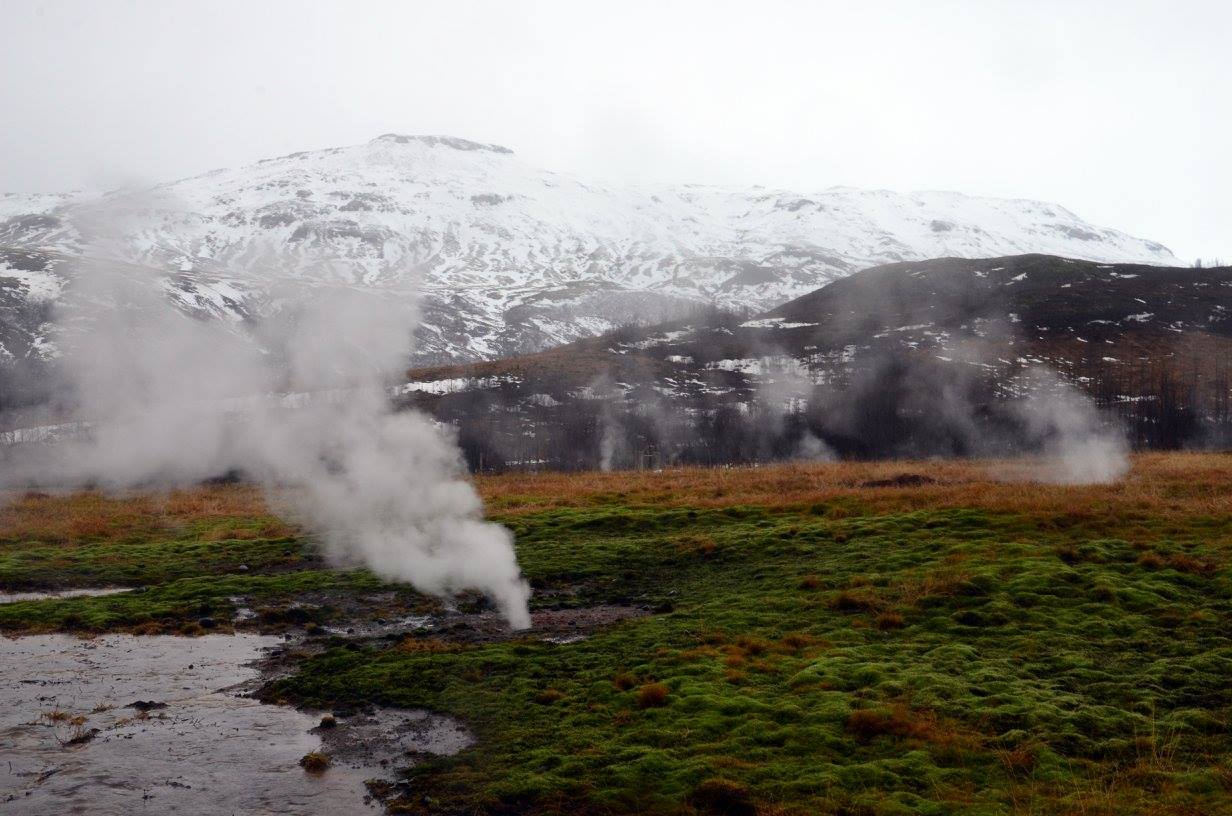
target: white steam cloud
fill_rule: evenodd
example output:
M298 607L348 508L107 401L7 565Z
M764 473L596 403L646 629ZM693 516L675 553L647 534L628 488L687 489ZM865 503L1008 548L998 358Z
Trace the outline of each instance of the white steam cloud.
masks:
M1130 469L1128 442L1121 428L1107 425L1092 401L1075 386L1063 380L1050 369L1035 366L1027 371L1024 379L1031 385L1027 397L1010 405L1012 412L1023 424L1028 439L1036 443L1045 458L1033 477L1041 481L1071 485L1112 483L1121 479Z
M417 316L406 295L317 287L270 293L278 315L251 330L185 316L168 301L150 272L112 259L107 236L120 228L114 212L95 211L78 219L89 259L76 263L68 298L56 317L63 355L61 368L76 416L90 425L89 437L37 449L11 465L4 481L116 488L183 484L237 470L262 482L277 503L322 538L328 555L338 564L362 564L384 579L406 582L427 594L446 595L466 588L487 593L514 628L529 627L529 586L520 574L509 531L483 519L482 502L469 481L453 437L421 413L392 411L385 387L404 368Z

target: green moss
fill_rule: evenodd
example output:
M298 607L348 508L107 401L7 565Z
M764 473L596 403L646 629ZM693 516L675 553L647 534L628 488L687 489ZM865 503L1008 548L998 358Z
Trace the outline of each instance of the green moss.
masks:
M582 587L574 602L673 599L672 613L624 623L568 647L519 641L446 653L332 651L268 692L312 704L372 701L452 712L468 721L481 737L474 751L414 770L417 783L439 798L481 810L676 812L709 799L694 794L707 779L722 779L761 803L781 803L801 812L1008 813L1024 801L1046 813L1117 790L1134 791L1143 735L1166 727L1170 741L1168 784L1152 799L1117 798L1116 812L1148 812L1163 800L1209 812L1227 812L1227 791L1213 783L1232 748L1226 732L1232 698L1232 602L1226 569L1204 577L1142 567L1125 541L1107 535L1084 541L1081 529L1049 520L967 510L829 519L813 512L770 514L755 508L690 513L602 508L518 517L519 556L538 587L572 583ZM903 722L863 738L845 727L851 711L872 705L899 711ZM669 689L660 706L639 706L636 687L611 681L626 674ZM900 629L872 626L874 610L896 608L904 619ZM705 558L678 539L702 532L716 544ZM1029 776L1005 758L1011 750L1025 753ZM860 593L861 604L831 602L842 591ZM1077 542L1078 558L1058 558L1058 550ZM802 588L802 576L817 576L820 588ZM783 645L793 632L811 646Z
M383 584L366 572L301 571L268 576L232 575L184 578L140 588L127 593L97 597L56 599L0 604L0 631L18 630L96 632L130 628L149 623L163 624L174 628L208 616L229 623L235 610L232 597L245 597L255 604L288 601L305 592L357 593L379 590ZM315 614L324 620L337 616L337 610L324 609Z

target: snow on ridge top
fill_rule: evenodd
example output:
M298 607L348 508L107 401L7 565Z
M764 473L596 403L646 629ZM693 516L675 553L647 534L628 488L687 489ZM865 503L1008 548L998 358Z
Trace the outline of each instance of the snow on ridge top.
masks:
M512 150L501 145L479 143L457 137L428 135L407 135L391 133L386 133L371 141L401 144L421 143L430 147L442 146L464 151L482 151L506 154L513 154Z
M107 201L126 212L117 249L129 262L171 273L184 285L167 294L191 312L244 319L269 307L262 293L284 285L331 283L423 293L427 309L418 360L421 364L487 359L593 335L635 319L655 322L686 316L694 303L767 310L871 265L939 258L992 258L1037 253L1110 263L1174 264L1176 259L1161 245L1089 224L1058 205L942 192L900 193L837 186L820 192L728 185L666 185L608 186L526 164L507 148L447 136L386 134L360 144L304 151L139 190L108 194ZM16 250L47 249L69 256L82 250L71 216L80 197L0 196L0 242ZM220 289L219 281L234 282L234 291Z

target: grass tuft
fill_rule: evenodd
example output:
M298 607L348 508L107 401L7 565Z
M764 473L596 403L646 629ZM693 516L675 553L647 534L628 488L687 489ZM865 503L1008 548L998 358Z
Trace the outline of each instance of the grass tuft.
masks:
M331 763L331 758L326 754L319 752L310 752L300 759L298 764L307 772L311 774L322 774L328 769Z
M727 778L711 778L703 781L694 789L689 798L690 804L698 813L716 816L756 816L757 810L746 786Z
M640 687L637 694L637 706L642 709L655 708L661 707L666 705L669 694L669 689L665 684L659 683L650 683Z

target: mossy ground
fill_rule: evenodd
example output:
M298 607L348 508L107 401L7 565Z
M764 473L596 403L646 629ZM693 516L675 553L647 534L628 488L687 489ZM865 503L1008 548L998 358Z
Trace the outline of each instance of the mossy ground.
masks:
M72 631L83 634L122 630L144 633L195 632L202 618L228 628L241 597L260 613L251 625L273 627L343 619L344 610L321 603L288 615L290 604L307 593L343 598L389 588L365 571L327 570L313 545L294 528L269 515L256 490L228 487L158 496L141 495L112 498L92 493L61 497L38 493L8 498L0 507L0 590L15 591L107 586L132 587L132 592L108 596L0 604L0 632ZM397 591L411 605L427 602L403 587Z
M556 644L530 639L418 649L413 639L387 648L350 644L307 658L296 674L267 686L266 696L323 708L369 702L425 707L459 716L477 733L477 745L459 756L420 764L410 772L419 794L393 807L406 811L477 813L1232 814L1232 484L1232 456L1139 458L1128 482L1116 487L1074 488L989 482L972 466L826 466L726 472L719 496L704 472L598 478L554 495L541 481L481 480L495 515L517 533L520 561L542 605L643 604L657 614L613 625L578 643ZM294 581L339 592L370 591L377 583L363 574L307 569L244 575L213 571L207 554L197 575L182 575L169 565L143 594L0 606L0 626L47 625L53 608L83 617L117 603L131 603L130 618L150 599L224 599L246 581L244 592L296 593ZM860 488L862 481L892 468L929 468L939 484L903 489ZM48 543L4 537L4 564ZM264 538L236 542L252 570L260 565L242 549L287 556ZM779 481L811 484L811 490L766 489Z

